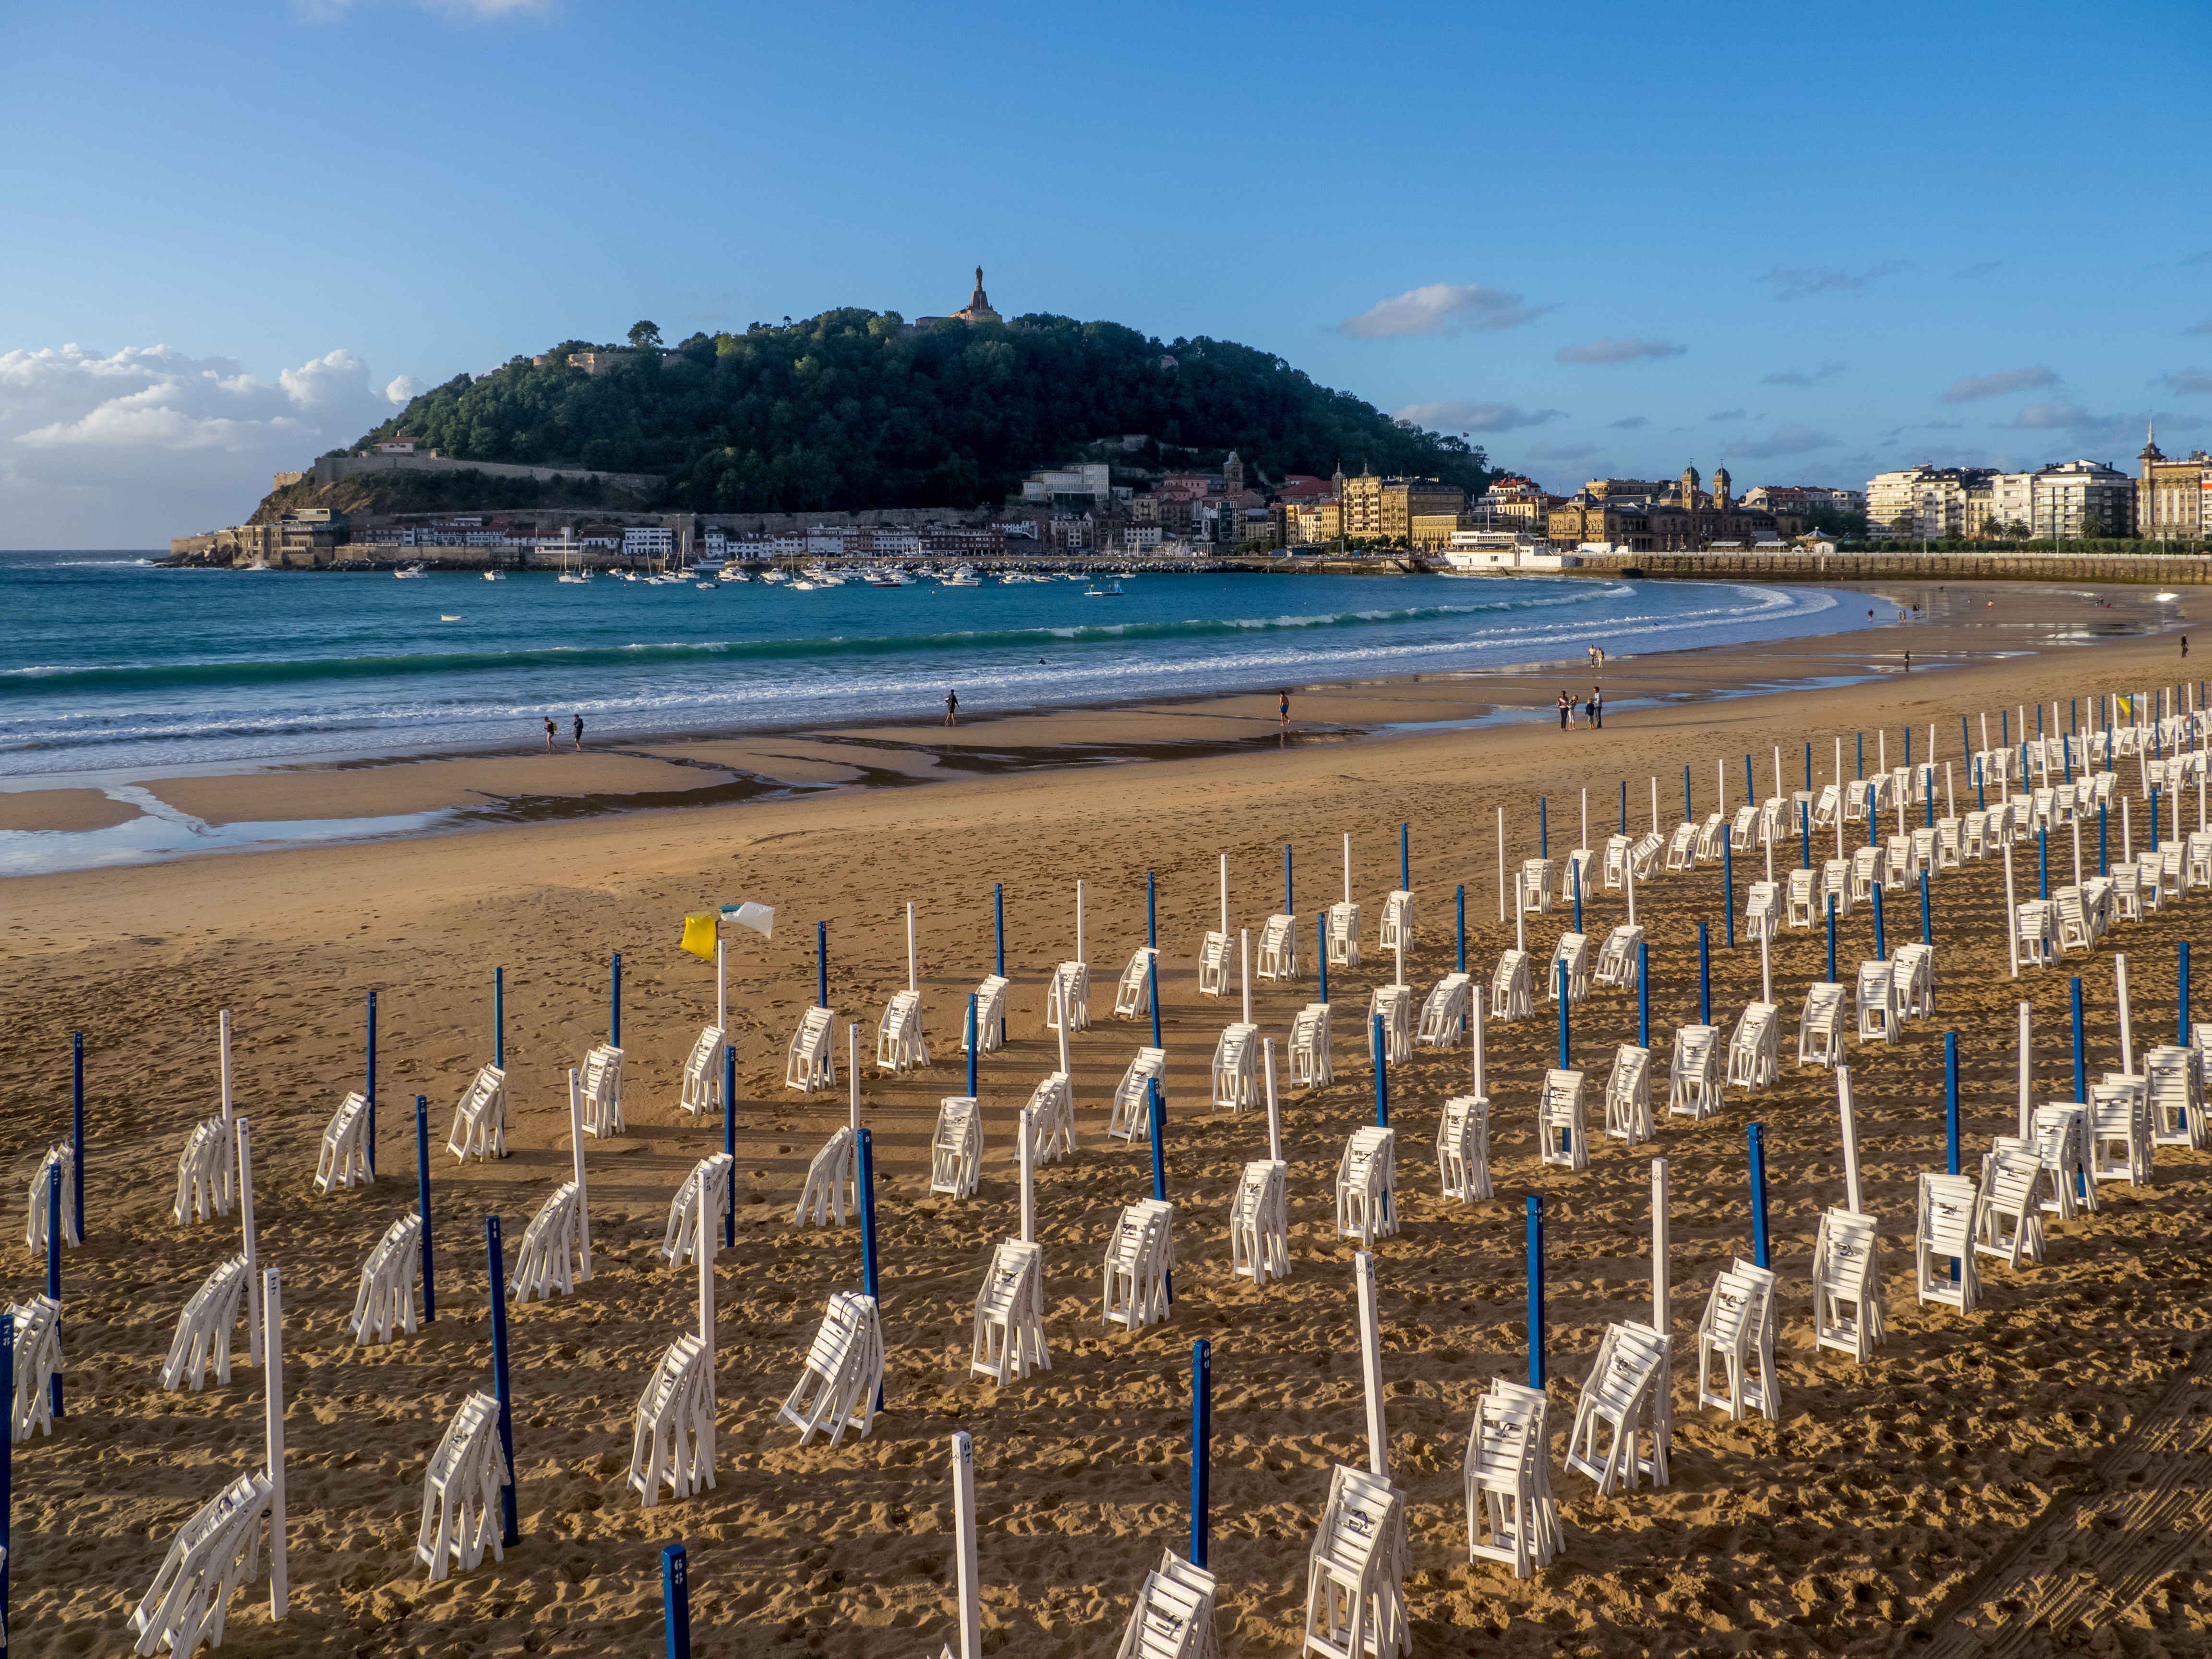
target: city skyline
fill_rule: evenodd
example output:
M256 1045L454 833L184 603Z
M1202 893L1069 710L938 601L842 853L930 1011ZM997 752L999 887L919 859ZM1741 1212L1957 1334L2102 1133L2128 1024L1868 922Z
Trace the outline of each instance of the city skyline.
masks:
M273 3L188 16L152 6L16 15L8 24L6 131L43 165L21 181L0 295L0 544L137 547L237 519L282 469L355 438L417 390L579 334L611 341L647 316L671 338L856 304L916 317L957 308L980 262L995 306L1241 340L1407 419L1481 443L1493 463L1562 493L1597 475L1671 478L1687 464L1754 483L1846 484L1919 461L2020 470L2082 456L2128 468L2153 417L2169 454L2212 443L2212 230L2130 212L2140 176L2183 167L2212 29L2198 9L2147 2L2108 8L2087 44L2058 7L1861 8L1847 28L1735 3L1681 7L1655 33L1647 11L1608 3L1560 18L1396 5L1346 25L1319 8L1150 9L1042 70L1033 13L973 6L957 33L899 12L751 19L694 4ZM2062 25L2071 47L2062 96L2033 100ZM80 118L83 88L58 65L100 64L100 120ZM1965 66L1922 78L1895 72L1903 61Z

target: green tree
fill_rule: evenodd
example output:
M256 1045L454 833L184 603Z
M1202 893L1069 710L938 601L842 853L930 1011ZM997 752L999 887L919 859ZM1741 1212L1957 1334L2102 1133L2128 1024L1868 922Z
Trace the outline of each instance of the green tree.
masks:
M658 349L662 346L661 334L658 325L647 320L641 320L632 325L628 333L630 346L640 350Z

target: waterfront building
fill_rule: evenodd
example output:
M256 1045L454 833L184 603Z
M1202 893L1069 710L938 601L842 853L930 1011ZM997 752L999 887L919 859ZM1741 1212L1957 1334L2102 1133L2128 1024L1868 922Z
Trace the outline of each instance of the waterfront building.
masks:
M1447 514L1455 516L1465 509L1467 497L1463 489L1433 478L1410 477L1379 477L1364 471L1359 477L1345 480L1340 495L1344 535L1358 538L1410 540L1414 515Z
M2184 458L2168 459L2156 447L2154 426L2138 458L2142 468L2136 491L2136 533L2149 539L2201 541L2212 532L2212 457L2200 449Z

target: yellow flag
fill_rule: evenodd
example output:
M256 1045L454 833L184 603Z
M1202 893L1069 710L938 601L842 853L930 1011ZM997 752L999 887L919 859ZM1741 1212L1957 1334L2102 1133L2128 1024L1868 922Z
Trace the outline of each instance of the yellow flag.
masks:
M713 911L687 915L685 918L681 948L709 961L714 960L718 935L718 914Z

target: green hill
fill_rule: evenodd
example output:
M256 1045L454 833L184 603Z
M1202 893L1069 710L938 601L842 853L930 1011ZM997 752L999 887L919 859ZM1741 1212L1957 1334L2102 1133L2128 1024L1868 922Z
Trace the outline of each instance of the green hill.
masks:
M1231 448L1269 477L1346 470L1434 476L1479 492L1489 479L1484 453L1457 438L1408 428L1352 395L1321 386L1276 356L1205 337L1164 343L1116 324L1036 314L999 323L938 322L921 331L896 314L839 308L793 325L690 337L668 354L649 349L593 375L568 365L565 355L590 343L567 342L544 364L520 356L482 380L464 375L422 395L353 448L403 432L451 458L660 474L669 480L661 507L705 512L784 512L884 507L966 507L1001 501L1031 469L1082 458L1110 459L1129 471L1218 462ZM1125 453L1118 438L1139 433L1146 445Z

